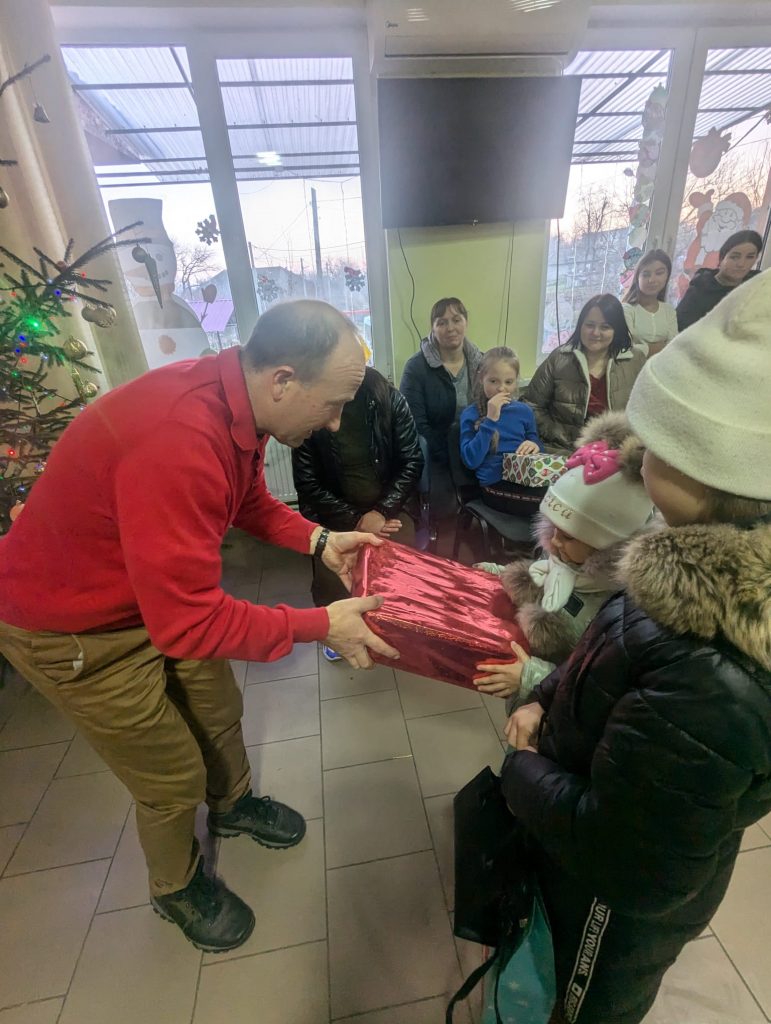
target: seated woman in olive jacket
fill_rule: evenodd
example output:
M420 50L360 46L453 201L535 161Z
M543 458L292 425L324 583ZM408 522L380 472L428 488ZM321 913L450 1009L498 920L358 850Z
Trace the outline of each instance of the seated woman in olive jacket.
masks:
M525 399L534 409L539 435L548 451L572 451L587 419L607 411L624 411L635 380L646 361L646 352L633 344L620 300L609 294L592 297L582 309L574 332L567 342L550 353L537 369L528 386Z
M334 433L322 428L292 452L293 472L300 510L305 517L333 530L362 530L386 536L394 534L403 526L398 516L415 493L423 468L423 461L414 420L404 397L374 368L367 367L363 382L353 400L344 406L339 430ZM327 570L319 560L314 560L313 598L319 606L349 596L338 577Z

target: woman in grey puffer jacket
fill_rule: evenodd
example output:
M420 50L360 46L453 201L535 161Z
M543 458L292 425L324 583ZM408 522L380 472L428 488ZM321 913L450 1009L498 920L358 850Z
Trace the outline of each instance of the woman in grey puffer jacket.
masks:
M646 361L646 353L641 347L633 346L620 300L609 294L592 297L582 309L573 335L566 343L553 351L537 369L527 388L525 401L533 407L540 437L549 451L573 451L575 443L587 420L606 411L624 411L635 380Z

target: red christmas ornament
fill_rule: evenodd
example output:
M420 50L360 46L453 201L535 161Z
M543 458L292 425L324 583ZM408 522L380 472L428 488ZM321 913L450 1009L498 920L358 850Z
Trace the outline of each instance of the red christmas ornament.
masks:
M164 334L159 337L158 344L161 351L164 355L170 355L174 353L176 349L176 343L171 336Z

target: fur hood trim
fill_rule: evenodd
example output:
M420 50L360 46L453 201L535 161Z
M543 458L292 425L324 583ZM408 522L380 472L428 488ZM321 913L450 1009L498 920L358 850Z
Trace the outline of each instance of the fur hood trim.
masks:
M530 603L520 608L517 615L517 622L527 638L530 649L538 657L559 665L568 658L574 647L574 642L566 620L559 612L547 611L537 604Z
M636 538L629 542L619 563L618 578L636 604L655 620L678 634L690 633L706 640L713 640L720 635L767 670L771 671L771 523L762 522L750 529L741 529L731 524L700 524L669 528Z

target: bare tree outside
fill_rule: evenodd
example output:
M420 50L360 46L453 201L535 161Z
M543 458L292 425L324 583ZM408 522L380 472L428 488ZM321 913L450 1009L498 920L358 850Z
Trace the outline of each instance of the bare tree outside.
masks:
M186 244L173 240L173 244L177 259L178 267L178 285L183 296L189 298L193 298L193 288L204 283L223 269L217 257L217 253L206 245Z

